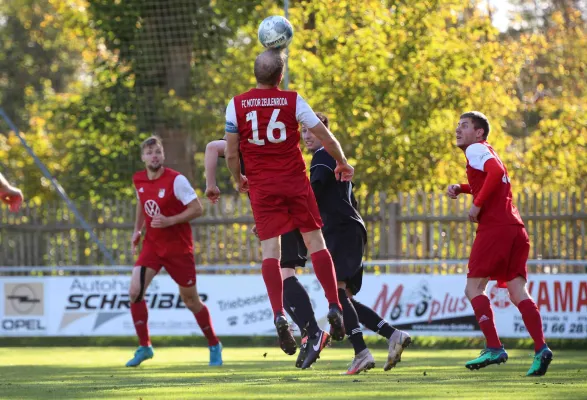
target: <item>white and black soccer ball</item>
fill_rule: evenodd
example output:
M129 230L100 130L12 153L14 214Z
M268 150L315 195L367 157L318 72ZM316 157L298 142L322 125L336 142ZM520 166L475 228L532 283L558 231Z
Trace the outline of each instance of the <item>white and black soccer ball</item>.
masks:
M270 16L263 20L259 26L258 31L258 38L262 45L267 48L271 48L282 49L287 47L292 41L294 32L291 24L285 17L279 16Z

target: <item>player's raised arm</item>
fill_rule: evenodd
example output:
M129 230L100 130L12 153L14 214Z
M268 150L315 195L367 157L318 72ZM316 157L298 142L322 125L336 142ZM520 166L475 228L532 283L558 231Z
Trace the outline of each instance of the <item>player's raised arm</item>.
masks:
M299 94L296 103L296 119L313 134L317 139L321 141L326 151L336 160L337 166L334 172L337 180L351 181L354 174L354 168L349 165L339 142L329 129L322 122L303 98Z
M217 162L219 157L223 157L225 154L226 144L226 140L214 140L207 144L205 152L205 168L206 188L205 195L212 203L216 203L219 200L220 192L216 182L216 176Z
M23 201L23 195L21 190L9 184L5 178L0 172L0 200L9 206L10 212L17 212L20 208Z
M242 175L240 163L239 148L239 133L235 107L234 103L234 99L231 99L226 110L226 124L225 128L226 136L226 140L225 159L232 176L237 184L239 192L244 192L248 191L248 185L246 177Z

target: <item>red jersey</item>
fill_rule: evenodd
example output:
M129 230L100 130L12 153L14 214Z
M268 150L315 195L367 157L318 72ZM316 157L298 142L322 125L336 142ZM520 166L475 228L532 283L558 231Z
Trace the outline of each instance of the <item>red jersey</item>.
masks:
M467 163L466 169L468 181L474 198L476 198L481 190L485 181L487 174L484 170L484 164L490 159L494 159L504 168L504 174L502 178L502 182L493 193L491 193L484 203L478 216L479 226L512 225L524 225L517 208L513 205L510 179L506 167L501 161L494 149L485 141L468 146L465 152Z
M299 122L311 129L320 122L312 110L298 93L293 91L283 91L278 88L270 89L252 89L233 98L228 105L226 112L226 131L230 134L239 134L240 148L246 170L246 175L252 190L260 185L265 189L269 189L273 185L293 184L299 179L307 179L306 172L306 166L299 146L300 140Z
M159 178L152 180L148 178L146 170L140 171L134 174L133 181L138 199L142 207L145 218L146 233L143 245L148 246L160 257L165 257L170 255L179 254L193 253L193 246L192 231L189 222L173 225L166 228L151 228L151 222L154 216L161 214L168 217L179 214L185 210L187 205L198 197L186 177L171 169L166 168Z

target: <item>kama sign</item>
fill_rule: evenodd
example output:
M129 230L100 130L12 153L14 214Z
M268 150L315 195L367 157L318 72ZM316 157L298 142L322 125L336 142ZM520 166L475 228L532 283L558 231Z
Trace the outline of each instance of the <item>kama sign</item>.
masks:
M131 319L128 292L130 276L100 276L96 277L0 277L0 336L107 336L134 335L134 326ZM443 275L368 274L364 277L362 289L355 299L371 307L393 325L417 335L452 336L480 336L480 332L470 304L464 295L465 275ZM198 289L203 300L208 305L216 332L220 335L273 335L272 312L262 277L258 275L199 275ZM529 282L528 287L542 314L546 338L587 338L587 275L534 275ZM180 298L176 285L167 274L155 278L146 296L149 313L149 327L151 335L202 335L194 317ZM516 307L511 303L506 289L500 289L491 281L486 292L491 300L500 337L528 337L522 319ZM313 274L306 274L298 277L308 291L319 323L325 327L328 305L321 287Z

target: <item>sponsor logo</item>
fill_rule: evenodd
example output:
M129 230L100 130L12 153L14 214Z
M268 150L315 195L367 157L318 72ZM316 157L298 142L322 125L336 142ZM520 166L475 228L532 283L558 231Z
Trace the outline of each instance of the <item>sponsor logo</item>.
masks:
M4 288L4 292L6 295L4 311L5 316L44 316L44 290L43 283L5 283Z
M322 342L323 331L321 331L318 340L317 344L313 346L314 351L318 351L320 350L320 346Z
M35 317L43 317L45 313L44 300L44 287L43 283L4 283L4 290L5 297L4 306L4 317L1 322L1 328L5 331L42 331L47 329L42 324L42 319Z
M500 288L497 283L493 285L489 291L489 298L492 304L495 308L499 310L508 308L512 303L509 296L509 291L505 288Z
M160 214L160 209L158 204L153 200L147 200L145 203L144 207L146 214L150 216L150 217L154 217Z
M59 328L61 330L78 320L91 315L95 315L95 321L91 331L96 331L99 327L116 318L128 314L130 309L130 298L127 292L131 282L117 279L93 280L83 280L75 279L70 288L71 293L67 298L65 309ZM179 293L147 293L144 297L148 308L161 310L178 309L187 309ZM154 280L149 290L157 291L160 287ZM208 299L208 295L201 292L200 296L204 302Z
M403 284L398 285L392 293L387 284L383 284L381 290L374 303L373 309L381 315L395 321L399 319L415 319L420 320L427 319L429 324L437 319L453 317L462 314L468 307L468 299L464 296L453 296L447 291L444 296L434 297L430 293L428 282L423 281L415 289L410 292L406 292Z

